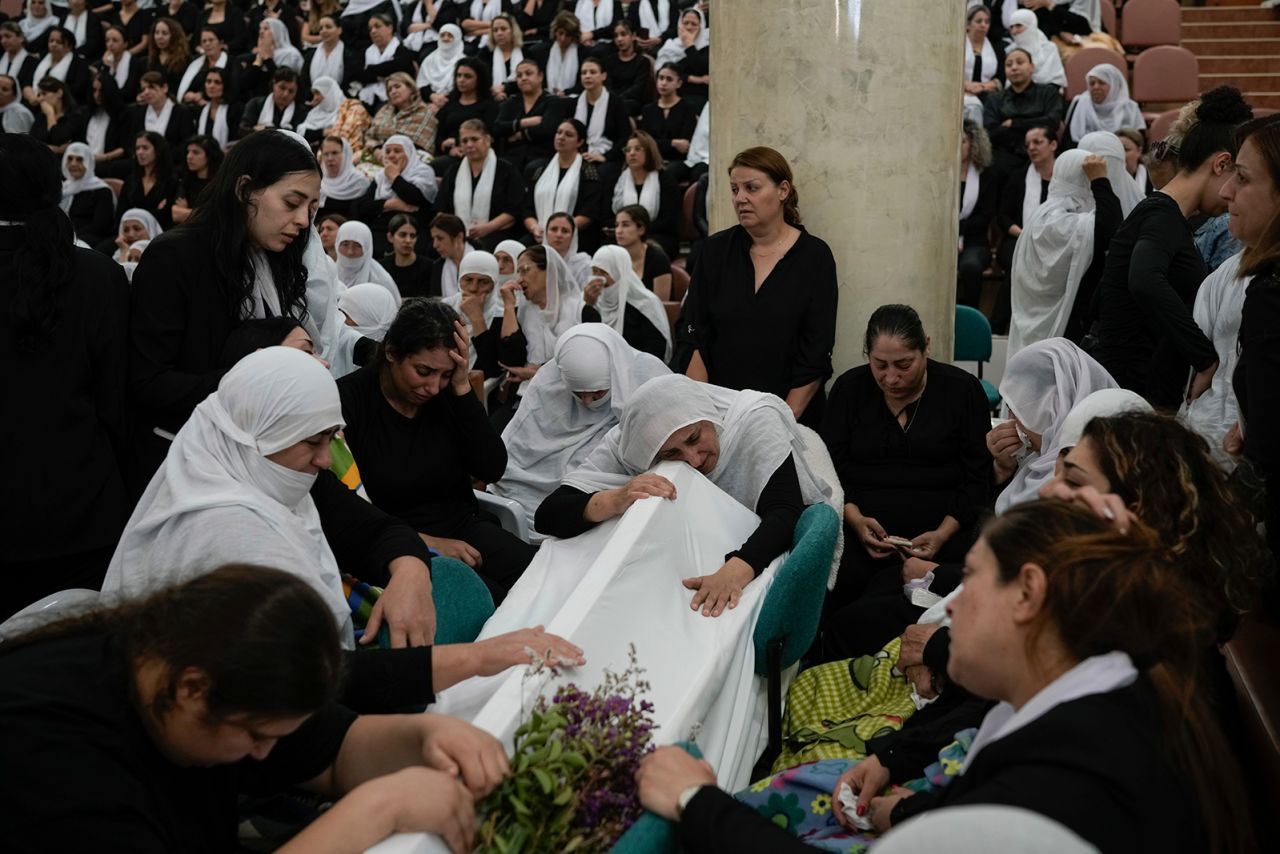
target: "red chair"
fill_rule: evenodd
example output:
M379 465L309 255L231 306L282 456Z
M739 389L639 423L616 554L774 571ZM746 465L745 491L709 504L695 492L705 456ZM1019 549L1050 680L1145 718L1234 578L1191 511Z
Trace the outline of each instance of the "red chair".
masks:
M123 179L108 177L103 179L103 182L111 189L116 199L118 200L123 189Z
M678 230L678 239L682 242L691 242L699 236L694 226L693 216L697 183L691 183L684 192L682 200L681 212Z
M1068 82L1066 98L1071 99L1087 90L1086 76L1089 70L1101 64L1109 64L1117 68L1128 82L1129 76L1128 66L1124 57L1112 50L1102 47L1085 47L1070 56L1064 64Z
M678 302L682 301L688 289L691 279L690 275L683 266L672 265L671 272L672 281L671 286L671 300Z
M1115 6L1112 0L1101 0L1100 6L1101 12L1101 23L1104 31L1123 43L1123 41L1120 36Z
M1164 45L1178 45L1181 41L1182 11L1178 0L1130 0L1123 7L1123 43L1127 49Z
M1200 95L1198 59L1195 54L1183 47L1171 45L1163 45L1149 48L1141 53L1134 62L1131 87L1131 97L1137 102L1186 102L1196 99Z
M23 0L0 0L0 13L4 14L10 20L16 21L23 16Z
M1154 143L1162 140L1168 135L1169 129L1179 113L1179 109L1174 109L1159 114L1155 120L1150 124L1148 131L1148 139L1149 143Z
M663 305L669 321L669 325L674 339L676 332L676 328L679 316L682 309L682 303L674 301L664 301Z

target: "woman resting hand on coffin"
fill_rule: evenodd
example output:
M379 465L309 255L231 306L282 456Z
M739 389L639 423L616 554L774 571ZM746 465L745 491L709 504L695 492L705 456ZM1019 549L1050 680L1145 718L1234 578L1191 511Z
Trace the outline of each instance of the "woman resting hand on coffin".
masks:
M752 391L735 391L673 375L651 379L636 391L619 421L581 467L567 476L560 487L543 501L535 516L536 529L553 537L573 537L626 512L635 502L653 497L677 500L676 487L666 478L648 471L659 462L684 461L761 518L760 525L740 548L726 555L724 564L709 574L684 579L683 585L694 592L690 608L712 618L737 605L744 588L790 546L795 525L806 505L827 501L833 490L810 470L803 454L825 453L817 442L807 443L787 406L774 395Z

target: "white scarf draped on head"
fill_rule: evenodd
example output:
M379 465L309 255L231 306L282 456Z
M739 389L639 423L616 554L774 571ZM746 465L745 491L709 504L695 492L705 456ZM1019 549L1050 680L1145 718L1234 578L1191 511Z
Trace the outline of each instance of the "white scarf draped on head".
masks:
M473 177L470 160L466 159L461 160L458 165L454 188L453 201L454 213L469 227L476 223L486 223L493 219L491 208L492 191L496 173L497 157L491 147L487 154L478 181Z
M296 71L300 71L304 63L303 57L300 51L292 45L288 29L284 22L276 18L267 17L262 20L267 24L272 34L274 45L272 59L277 67L288 67Z
M28 3L25 15L18 23L23 33L26 43L31 44L48 30L58 25L58 19L49 9L46 4L46 15L38 17L33 14L30 3Z
M988 82L994 78L998 69L998 58L989 39L984 38L980 55L982 60L979 82ZM972 82L975 60L975 54L971 43L967 35L964 38L964 82Z
M558 338L554 358L543 366L527 386L520 407L501 435L508 452L508 466L501 480L488 488L494 494L515 500L524 507L531 522L541 501L559 486L564 476L581 465L613 426L617 425L635 390L650 379L671 373L662 360L631 348L617 331L602 324L589 323L576 325ZM603 398L585 405L575 392L608 391Z
M162 468L155 474L130 518L110 564L102 589L104 596L136 598L158 588L192 579L228 563L256 563L294 573L308 582L322 596L343 631L346 647L351 648L350 610L343 592L339 567L321 528L319 516L309 492L316 477L272 462L267 456L343 423L339 395L333 379L317 359L298 350L277 345L246 356L222 378L217 391L200 403L172 442Z
M449 33L453 35L453 41L448 43L440 40L436 49L423 60L419 68L416 82L419 87L429 87L433 93L447 93L453 91L455 67L463 55L464 47L461 28L454 24L447 24L440 28L440 36Z
M1068 413L1085 398L1099 390L1119 387L1107 371L1074 343L1062 338L1053 338L1029 345L1009 359L999 390L1010 410L1027 429L1041 435L1041 450L1021 463L1010 481L997 498L995 508L997 515L1011 507L1037 498L1039 489L1053 477L1061 440L1061 432Z
M666 342L666 347L663 357L664 361L671 358L672 344L669 322L661 300L656 294L646 288L633 270L630 255L625 248L615 245L606 245L597 250L592 260L593 266L606 272L613 281L612 285L602 288L595 305L601 316L602 322L620 334L624 333L625 309L629 305L637 309L662 335Z
M765 485L788 456L793 457L805 505L828 502L834 491L814 474L804 458L808 443L785 404L774 395L753 391L734 391L673 374L649 380L636 391L619 421L582 466L564 478L563 483L588 493L615 488L655 466L661 446L678 430L700 421L709 421L719 434L720 454L708 478L745 507L754 511Z
M126 222L133 221L143 225L147 233L147 239L152 240L159 236L164 230L155 216L145 209L139 208L133 208L127 210L121 215L118 228L118 237L123 237L124 226ZM114 256L118 262L127 262L127 249L122 252L118 249Z
M1024 193L1021 222L1024 224L1030 221L1032 214L1042 203L1040 196L1042 188L1042 179L1034 164L1030 164L1025 174Z
M615 213L624 207L637 204L643 206L650 215L651 221L657 218L660 210L661 198L661 185L658 170L651 171L647 174L638 193L633 176L628 168L624 168L615 185L612 198L612 209Z
M388 145L399 145L406 153L407 163L399 176L419 190L429 202L433 202L438 192L434 170L422 161L415 144L412 139L402 134L394 134L385 140L383 147L384 154ZM384 171L377 174L375 198L384 200L394 196L393 180L389 180Z
M534 187L534 207L539 226L545 230L548 220L552 214L559 212L569 213L572 217L577 203L583 159L582 154L577 154L561 179L559 156L553 158L544 168ZM576 227L572 250L576 252L577 242Z
M1150 413L1154 411L1152 406L1140 395L1130 390L1119 388L1109 388L1097 391L1089 395L1072 408L1063 422L1059 435L1059 443L1060 451L1068 450L1078 444L1088 424L1094 419L1116 416L1128 413Z
M371 179L354 169L353 151L347 138L341 138L343 162L338 175L331 178L322 168L321 199L322 205L330 199L342 201L358 198L364 195L371 183Z
M666 41L659 49L656 60L656 66L660 68L663 64L672 63L678 63L686 57L687 49L679 36L679 25L677 25L677 32L676 36ZM693 7L681 13L681 20L690 11L696 11L700 19L701 24L699 34L694 43L693 49L700 50L709 47L709 32L705 15L697 7Z
M1040 31L1034 11L1026 9L1020 9L1012 14L1012 24L1023 24L1025 29L1013 37L1014 45L1029 52L1034 66L1033 83L1048 83L1064 88L1068 86L1065 71L1057 46Z
M1011 272L1011 296L1012 314L1009 332L1008 353L1010 357L1032 342L1063 336L1084 275L1093 262L1094 248L1095 202L1081 164L1091 153L1081 149L1074 149L1057 158L1047 198L1024 225L1014 250Z
M401 299L399 290L393 279L373 256L373 243L372 232L365 223L354 220L349 220L340 226L335 241L338 246L345 241L354 241L362 247L362 255L357 258L348 258L338 249L336 261L338 273L339 290L370 282L380 285L390 292L398 304Z
M180 102L186 93L190 91L196 77L208 68L206 57L197 57L188 66L183 75L175 98ZM211 67L225 68L228 60L227 53L224 49ZM127 80L128 68L126 63L125 70L125 80ZM117 73L117 83L122 86L121 79ZM124 55L129 56L127 50Z
M331 77L324 76L313 79L311 89L322 94L321 102L311 109L298 127L298 131L302 133L312 130L322 133L336 122L339 110L345 98L338 81Z
M546 308L541 308L530 299L518 310L518 323L528 342L527 362L531 364L544 364L553 357L556 339L568 329L580 323L583 304L580 290L573 284L565 262L554 249L546 246Z
M1131 211L1145 196L1132 176L1128 175L1125 159L1125 151L1119 137L1109 131L1096 131L1087 134L1077 140L1078 148L1105 158L1107 165L1107 176L1112 188L1120 203L1123 216L1127 218Z
M76 142L69 144L62 157L62 174L64 179L62 187L62 198L60 204L63 211L68 211L75 196L80 193L109 187L103 180L95 175L94 170L95 157L88 144ZM85 171L83 177L77 179L72 177L68 168L68 159L74 155L83 159Z
M491 253L480 250L472 250L464 256L457 273L459 281L469 275L478 275L486 277L492 282L492 286L485 298L482 310L484 328L477 330L474 326L470 316L462 310L462 302L466 294L459 288L455 293L444 297L442 301L457 311L461 321L473 337L488 330L496 319L503 317L504 307L499 291L499 266L496 257ZM474 345L469 352L469 367L474 370L478 357Z
M354 326L347 325L362 337L381 341L398 313L399 303L385 287L372 283L362 283L350 287L338 297L337 306L340 312L353 322Z
M506 255L511 259L513 272L508 274L499 273L497 283L499 288L508 281L515 277L514 267L519 257L527 247L517 240L509 239L500 242L495 248L494 252L495 258L502 253ZM520 297L519 291L516 297Z
M551 92L568 92L578 84L579 53L577 44L573 43L564 51L557 42L552 41L549 50L546 68L546 89Z
M460 268L458 263L447 257L443 259L441 279L441 297L448 297L456 295L460 292L459 282L460 278ZM463 264L467 257L477 251L470 244L464 242L463 251Z
M1146 124L1139 107L1130 97L1128 85L1122 72L1110 64L1104 63L1093 67L1088 72L1085 79L1094 78L1104 81L1109 87L1109 91L1102 103L1095 104L1087 90L1073 98L1069 131L1071 138L1079 141L1088 133L1100 130L1113 132L1125 128L1144 129Z
M322 43L316 45L309 66L309 73L311 81L316 81L324 77L332 78L340 84L344 81L345 70L344 65L344 58L345 46L342 40L338 40L331 52L326 53L326 46Z
M588 96L585 91L578 96L574 118L587 127L587 147L589 153L606 154L614 148L614 141L608 138L604 133L610 100L610 91L605 87L592 107L590 119L588 121Z
M393 36L385 47L380 49L374 44L370 44L365 51L364 63L366 67L391 61L401 44L399 39ZM377 101L385 101L387 97L384 78L362 86L359 94L360 100L369 105L373 105ZM350 5L347 11L343 13L344 18L350 12Z

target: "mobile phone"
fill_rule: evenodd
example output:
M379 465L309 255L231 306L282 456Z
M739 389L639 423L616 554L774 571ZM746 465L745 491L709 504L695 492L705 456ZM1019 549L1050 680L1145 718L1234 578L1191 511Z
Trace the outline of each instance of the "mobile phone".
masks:
M645 40L649 39L649 31L647 27L642 27L638 29L637 33L638 39Z
M883 541L895 546L909 548L913 545L910 539L898 536L886 536Z

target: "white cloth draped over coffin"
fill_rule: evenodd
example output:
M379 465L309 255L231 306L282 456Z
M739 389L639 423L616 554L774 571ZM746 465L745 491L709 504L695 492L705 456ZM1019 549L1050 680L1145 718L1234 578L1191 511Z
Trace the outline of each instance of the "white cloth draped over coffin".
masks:
M712 619L690 609L693 592L683 587L682 578L713 573L754 530L760 519L685 463L667 462L653 470L676 484L677 500L643 499L622 515L572 540L548 540L480 634L480 639L539 624L583 648L588 665L564 671L556 681L591 690L601 681L604 669L620 672L626 668L628 648L633 643L651 689L646 698L655 704L656 742L664 745L689 738L694 723L702 724L697 742L726 790L733 791L748 783L751 769L766 743L764 681L756 677L752 634L758 613L784 554L745 588L739 606ZM523 666L492 677L470 679L441 693L433 711L459 716L494 734L511 748L513 733L544 683L538 678L527 678Z

